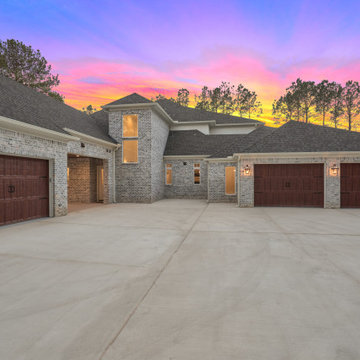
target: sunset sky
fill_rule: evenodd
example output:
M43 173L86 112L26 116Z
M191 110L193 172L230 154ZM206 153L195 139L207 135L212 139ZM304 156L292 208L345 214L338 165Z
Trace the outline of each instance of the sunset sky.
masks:
M241 83L258 93L269 117L272 100L281 95L287 86L298 77L307 80L319 81L325 78L343 83L349 79L360 80L360 0L333 1L329 0L216 1L208 0L156 1L123 1L51 1L1 0L0 5L0 40L15 38L40 50L53 66L55 72L60 74L61 84L57 89L66 99L66 103L77 108L90 104L99 106L133 92L149 97L161 93L167 96L174 96L179 88L185 87L193 93L199 91L203 85L216 86L222 81L229 81L235 84Z

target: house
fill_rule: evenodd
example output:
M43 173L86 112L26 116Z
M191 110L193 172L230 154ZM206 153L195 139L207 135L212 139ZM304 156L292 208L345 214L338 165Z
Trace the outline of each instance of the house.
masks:
M150 203L165 198L196 198L214 202L232 202L241 207L266 206L300 206L333 208L348 207L360 207L360 133L352 132L291 121L278 128L267 127L258 121L181 106L167 99L153 102L135 93L103 106L102 110L90 116L0 75L0 225L39 217L67 215L68 203L77 202L91 203L136 202Z

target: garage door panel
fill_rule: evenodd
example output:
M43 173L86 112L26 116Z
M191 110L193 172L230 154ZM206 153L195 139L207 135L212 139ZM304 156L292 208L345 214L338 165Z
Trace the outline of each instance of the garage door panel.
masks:
M36 159L13 157L0 155L0 224L7 224L47 216L49 215L49 190L48 167L48 161L44 160Z
M323 207L324 197L324 179L323 164L256 164L254 170L254 202L255 206L300 206ZM257 185L261 183L261 187Z
M346 208L360 208L360 163L343 163L340 167L340 176L341 198L341 207Z

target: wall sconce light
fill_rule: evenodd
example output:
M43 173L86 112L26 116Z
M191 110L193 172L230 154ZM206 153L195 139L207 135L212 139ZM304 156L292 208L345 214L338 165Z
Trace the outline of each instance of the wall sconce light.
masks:
M249 165L246 165L243 170L244 170L244 175L249 176L251 173L251 169Z
M337 176L339 171L339 167L335 164L333 164L330 168L330 174L333 176Z

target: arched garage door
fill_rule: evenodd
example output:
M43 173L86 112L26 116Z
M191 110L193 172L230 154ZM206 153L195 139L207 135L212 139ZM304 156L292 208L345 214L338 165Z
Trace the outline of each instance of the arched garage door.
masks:
M256 164L254 168L254 206L315 207L324 207L324 171L323 164Z
M49 216L49 169L47 160L6 156L0 155L0 225L8 224L27 220Z

